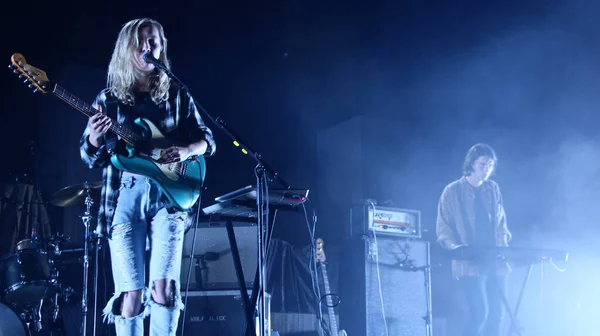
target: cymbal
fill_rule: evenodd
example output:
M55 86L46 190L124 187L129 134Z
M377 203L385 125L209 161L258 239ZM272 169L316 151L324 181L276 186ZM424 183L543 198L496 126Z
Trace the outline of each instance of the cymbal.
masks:
M92 182L86 182L79 184L68 186L58 191L53 194L50 201L53 205L62 207L66 207L74 205L81 205L85 204L85 199L88 192L94 199L98 198L100 193L100 189L102 185L102 181L94 181Z

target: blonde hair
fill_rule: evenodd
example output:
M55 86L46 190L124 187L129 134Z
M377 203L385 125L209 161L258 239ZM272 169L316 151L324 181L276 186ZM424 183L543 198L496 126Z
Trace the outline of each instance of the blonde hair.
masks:
M108 67L107 86L110 92L118 99L126 104L133 105L135 102L133 91L138 83L137 71L133 65L133 58L134 52L139 46L139 31L144 27L151 25L157 28L161 41L162 48L159 59L170 70L170 64L167 58L167 42L162 25L158 22L152 19L146 18L132 20L124 24L117 38L110 62ZM150 76L151 97L154 103L158 104L168 99L170 82L169 77L162 71L155 69L155 74Z

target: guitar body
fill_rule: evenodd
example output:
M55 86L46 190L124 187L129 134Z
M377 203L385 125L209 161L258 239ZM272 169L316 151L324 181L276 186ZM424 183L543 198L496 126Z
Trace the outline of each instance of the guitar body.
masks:
M195 204L200 195L206 172L206 163L201 155L181 162L165 164L160 163L161 152L172 146L183 145L169 139L149 120L139 117L135 122L141 131L140 133L145 140L144 146L137 148L126 144L126 153L116 153L111 156L111 163L120 170L145 176L157 183L171 204L181 210L188 210Z

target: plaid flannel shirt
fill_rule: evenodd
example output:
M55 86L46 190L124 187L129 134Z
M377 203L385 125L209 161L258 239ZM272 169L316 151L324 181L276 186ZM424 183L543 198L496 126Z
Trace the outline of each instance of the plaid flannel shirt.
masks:
M473 188L463 175L463 177L449 184L445 187L439 200L436 226L437 240L444 249L451 250L463 244L472 245L476 242L471 241L475 226L476 206ZM499 186L494 180L487 180L480 187L484 204L492 220L492 224L495 234L496 246L500 247L507 246L512 236L507 227L506 215ZM452 273L454 277L467 276L479 276L479 270L472 262L464 260L452 260ZM497 275L511 270L507 263L499 262L496 266Z
M187 94L176 83L172 83L168 100L159 105L160 110L165 114L157 126L167 137L191 143L204 139L209 144L204 156L211 156L215 154L216 146L211 129L206 126L191 96ZM119 193L122 172L111 164L109 149L107 145L111 140L115 140L116 136L109 131L106 135L103 143L98 149L89 143L90 128L88 123L80 140L80 153L82 161L90 168L103 168L103 185L101 189L101 198L97 215L98 226L102 232L97 233L106 235L113 218ZM105 88L96 97L93 106L100 105L103 113L122 124L124 118L121 112L121 103Z

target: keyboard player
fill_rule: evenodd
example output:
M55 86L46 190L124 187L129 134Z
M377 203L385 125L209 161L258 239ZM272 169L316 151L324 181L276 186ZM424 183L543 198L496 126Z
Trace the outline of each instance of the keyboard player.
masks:
M450 183L444 188L439 200L436 228L437 240L442 248L456 255L458 251L469 251L469 249L503 246L507 246L512 236L507 226L506 217L499 185L489 178L494 174L497 162L496 152L488 145L479 143L469 149L464 160L461 177ZM452 274L468 303L469 320L464 327L462 335L467 336L483 335L488 336L500 336L504 312L501 291L506 292L507 278L510 268L506 263L496 260L482 260L452 260Z

